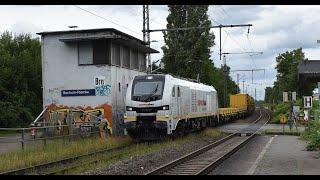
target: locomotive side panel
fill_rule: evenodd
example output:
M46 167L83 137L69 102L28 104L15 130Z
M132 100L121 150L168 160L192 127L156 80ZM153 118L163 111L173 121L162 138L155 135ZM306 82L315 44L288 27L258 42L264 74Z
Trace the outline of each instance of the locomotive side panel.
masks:
M190 113L190 109L191 97L190 88L184 86L180 86L181 102L181 119L186 119L188 118Z

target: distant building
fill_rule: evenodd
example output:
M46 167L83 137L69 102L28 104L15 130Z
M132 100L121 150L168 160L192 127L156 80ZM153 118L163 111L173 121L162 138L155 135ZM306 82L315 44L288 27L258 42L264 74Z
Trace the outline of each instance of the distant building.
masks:
M55 112L59 117L64 117L63 113L65 113L69 110L81 109L75 119L81 121L83 111L88 112L92 114L99 115L99 111L107 118L113 134L121 134L121 129L122 119L125 106L124 101L127 87L130 80L136 75L145 74L146 68L146 53L159 53L159 52L146 46L145 42L112 28L105 28L103 29L95 29L47 32L37 33L41 35L42 55L43 98L43 106L49 109L46 121L50 121Z

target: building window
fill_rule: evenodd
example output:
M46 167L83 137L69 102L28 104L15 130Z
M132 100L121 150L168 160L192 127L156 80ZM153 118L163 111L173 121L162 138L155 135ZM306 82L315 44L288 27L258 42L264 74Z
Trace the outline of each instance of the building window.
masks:
M93 64L92 49L92 42L90 41L82 41L84 42L79 42L78 45L78 53L79 65L89 65Z
M113 43L112 46L112 64L115 65L119 66L121 65L120 62L120 45L118 44Z
M141 71L145 71L146 69L146 55L143 53L138 53L139 63L139 67L140 65L139 70Z
M138 70L139 68L138 53L136 50L131 50L131 56L130 54L131 60L131 64L130 65L131 69L133 69Z
M105 40L97 40L93 41L93 64L110 64L110 44Z
M126 68L130 68L130 49L127 47L123 46L123 54L122 63L123 61L122 66Z
M79 65L95 65L110 64L110 44L108 41L104 40L95 40L93 41L87 41L79 42L78 45L78 53Z

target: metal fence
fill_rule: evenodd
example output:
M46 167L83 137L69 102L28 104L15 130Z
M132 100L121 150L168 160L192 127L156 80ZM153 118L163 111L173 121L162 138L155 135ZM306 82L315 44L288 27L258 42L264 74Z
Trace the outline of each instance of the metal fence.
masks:
M67 115L65 121L59 119L59 116L53 116L50 122L43 122L43 116L45 109L36 119L31 125L30 127L24 128L0 128L0 146L5 148L11 144L16 144L14 148L15 150L19 145L23 150L27 148L27 144L30 147L34 147L40 145L46 145L51 142L56 142L57 140L61 140L64 142L71 141L83 138L92 137L98 136L100 131L99 126L100 122L98 117L94 115L85 114L93 117L94 121L77 122L73 121L75 112L79 113L81 110L70 111Z

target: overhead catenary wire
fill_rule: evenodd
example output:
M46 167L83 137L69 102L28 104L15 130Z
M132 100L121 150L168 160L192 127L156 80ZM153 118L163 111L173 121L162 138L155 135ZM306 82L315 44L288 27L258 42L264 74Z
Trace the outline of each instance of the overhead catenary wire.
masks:
M222 29L227 35L228 37L229 35L230 39L232 39L237 45L240 49L240 51L244 52L247 50L241 46L238 41L235 40L230 34L230 33L223 29ZM253 63L256 69L256 66L254 60L253 61L252 56L249 55L249 56ZM222 24L213 19L211 19L212 21L219 25L220 24Z
M230 34L230 33L223 29L226 33L228 38L229 35L230 39L231 39L235 42L240 49L239 50L243 53L246 51L245 48L244 48L238 43L239 42L235 40ZM256 64L252 57L253 56L249 54L249 57L252 62L254 66L254 68L257 68ZM220 23L212 19L212 22L213 20L216 24L220 24ZM251 48L252 50L254 49L252 48ZM248 31L249 33L249 28Z
M75 7L90 14L105 20L111 23L123 28L132 32L138 35L142 35L140 36L144 35L142 33L138 33L138 32L133 30L129 28L119 24L104 17L90 11L86 9L80 7L76 5L72 5Z

